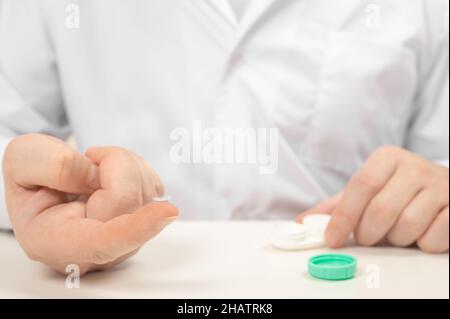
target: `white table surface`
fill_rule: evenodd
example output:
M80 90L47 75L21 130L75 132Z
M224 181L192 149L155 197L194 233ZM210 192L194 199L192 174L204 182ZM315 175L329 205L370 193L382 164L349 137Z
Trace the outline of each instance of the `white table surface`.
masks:
M307 259L313 255L330 251L323 249L295 252L285 252L276 250L267 245L275 222L178 222L170 226L156 238L145 246L137 256L110 271L90 274L82 278L78 289L66 288L64 276L55 273L43 265L28 260L11 234L0 233L0 298L449 298L449 255L427 255L415 249L348 247L337 252L351 254L358 258L358 274L353 280L334 282L322 281L310 277L307 273ZM372 267L379 270L379 287L375 288L370 285L376 277Z

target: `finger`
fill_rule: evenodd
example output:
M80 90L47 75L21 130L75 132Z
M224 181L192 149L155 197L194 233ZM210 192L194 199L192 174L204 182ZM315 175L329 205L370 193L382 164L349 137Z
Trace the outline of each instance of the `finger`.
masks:
M397 165L397 161L393 157L389 148L385 148L374 153L362 167L352 178L344 191L342 198L332 213L332 217L325 234L326 240L330 247L339 247L343 245L358 224L363 213L371 200L386 184L396 171Z
M295 219L298 223L302 223L303 220L306 216L314 214L331 214L331 213L335 208L342 196L342 192L320 203L314 207L298 215L299 216Z
M126 254L111 262L104 264L99 264L94 267L90 266L89 272L90 271L104 271L109 269L119 264L133 256L139 252L139 249L136 249L131 252Z
M102 221L106 221L110 219L125 213L131 213L141 207L144 203L143 189L141 172L140 168L131 152L121 148L115 147L98 147L91 148L86 152L86 156L90 158L94 163L99 164L100 170L101 189L94 193L89 200L87 210L88 217Z
M425 233L417 242L419 248L425 252L432 253L443 253L448 252L449 248L449 209L448 207L439 214L431 225Z
M59 204L63 203L65 199L65 194L64 193L46 188L41 188L38 190L30 193L26 196L14 196L8 200L8 209L10 221L17 233L21 233L20 229L28 223L26 222L52 207Z
M150 203L132 214L124 214L105 223L91 219L79 218L85 208L84 204L79 202L72 202L52 208L53 212L47 215L44 214L35 219L35 224L31 229L38 245L34 245L33 249L26 250L38 255L32 259L41 260L48 260L54 264L75 263L79 264L84 263L106 264L114 261L123 256L133 252L159 233L164 227L174 221L178 215L178 211L174 206L167 203ZM57 210L59 214L54 214Z
M119 155L128 154L128 151L125 149L120 147L110 146L102 146L100 147L90 147L90 148L86 150L85 155L91 159L94 163L99 164L106 158L111 156L114 155Z
M95 243L95 247L92 262L97 263L102 263L115 260L119 257L129 253L140 247L160 232L165 227L176 219L178 215L178 210L173 205L166 203L150 203L132 214L122 215L102 225L94 235L93 239ZM101 257L111 257L105 259Z
M134 157L140 169L141 173L141 182L144 200L144 204L150 202L152 198L157 197L162 197L165 192L163 184L160 178L146 160L136 154L132 154Z
M408 205L424 187L423 180L419 174L414 170L407 168L402 169L400 168L379 193L372 199L364 212L360 222L355 231L355 238L360 245L367 246L371 246L377 244L385 237L396 222L402 212Z
M95 147L89 149L86 153L87 156L92 159L95 163L99 164L107 158L114 155L119 156L123 155L130 159L133 158L136 164L140 171L141 175L141 183L143 194L145 200L157 196L164 196L164 187L162 181L156 173L150 166L145 159L138 155L128 150L117 147ZM108 184L108 179L105 179L105 183Z
M448 199L441 195L443 193L432 189L427 189L418 194L410 204L402 212L396 223L390 231L387 237L388 240L391 245L404 247L409 246L416 242L426 231L436 217L448 203Z
M96 190L99 186L98 175L98 168L86 157L80 154L58 139L49 136L33 134L34 135L23 135L13 140L9 145L5 154L4 165L5 178L10 182L9 185L18 185L28 189L32 189L38 187L45 187L69 193L89 194Z

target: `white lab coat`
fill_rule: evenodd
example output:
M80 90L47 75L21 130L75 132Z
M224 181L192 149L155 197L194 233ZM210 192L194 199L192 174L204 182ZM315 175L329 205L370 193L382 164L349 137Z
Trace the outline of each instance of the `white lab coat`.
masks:
M133 150L145 157L158 172L174 202L181 209L181 218L200 219L279 219L290 218L343 188L350 177L375 149L386 144L402 146L432 161L448 163L449 154L448 57L448 2L444 0L380 0L376 1L348 0L253 0L241 20L236 19L231 8L219 0L169 0L159 1L137 0L4 0L0 39L1 68L0 87L0 153L11 138L18 134L40 132L66 138L72 131L81 150L97 145L119 145ZM253 165L177 164L170 160L171 132L180 127L191 128L195 120L209 127L278 128L280 133L278 172L262 176ZM80 29L66 28L66 10L69 3L78 4L80 11Z

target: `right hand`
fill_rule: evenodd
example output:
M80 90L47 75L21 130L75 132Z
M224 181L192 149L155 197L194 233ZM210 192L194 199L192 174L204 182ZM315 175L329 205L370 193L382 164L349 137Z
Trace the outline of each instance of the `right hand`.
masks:
M80 154L61 141L49 136L34 134L16 137L7 147L3 161L6 201L12 226L17 239L28 256L33 260L42 262L64 274L69 263L79 265L81 275L91 271L105 269L122 261L135 253L142 245L155 236L167 225L176 219L178 212L175 207L167 203L149 202L150 197L162 195L164 191L160 180L144 160L133 153L123 149L111 147L94 148L87 151L86 155Z

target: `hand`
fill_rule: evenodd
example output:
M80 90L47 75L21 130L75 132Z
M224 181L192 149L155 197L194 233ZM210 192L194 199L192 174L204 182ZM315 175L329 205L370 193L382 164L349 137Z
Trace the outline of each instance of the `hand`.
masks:
M101 188L97 189L88 199L86 203L86 217L103 221L107 221L113 218L126 213L130 214L147 204L155 197L161 197L164 193L164 187L159 177L143 158L125 149L114 147L98 147L88 149L85 155L95 164L99 166L99 179L101 182Z
M150 167L140 158L128 151L117 148L94 148L89 150L85 156L77 153L60 140L47 136L34 134L21 136L13 140L8 146L4 156L3 166L7 206L14 231L20 244L30 258L44 263L63 273L68 264L78 264L81 274L91 271L104 269L124 260L135 253L143 244L155 236L178 216L176 208L166 203L148 203L150 198L155 195L161 195L164 191L159 179Z
M299 222L305 215L319 213L331 213L332 217L326 232L326 239L330 247L339 247L343 245L353 231L356 241L360 244L366 246L375 245L385 239L394 246L405 247L416 243L423 251L431 253L443 253L448 251L449 247L449 169L436 165L400 148L392 147L383 147L374 153L357 173L352 178L343 192L300 215Z

